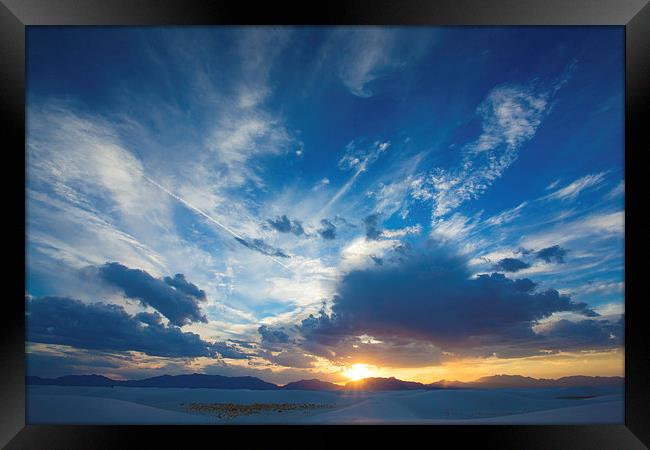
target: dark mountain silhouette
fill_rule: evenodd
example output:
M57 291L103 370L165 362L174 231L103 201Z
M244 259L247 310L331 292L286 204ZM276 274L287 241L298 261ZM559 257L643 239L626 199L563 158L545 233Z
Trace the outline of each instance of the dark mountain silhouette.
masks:
M37 385L50 385L73 386L110 386L120 382L106 377L105 376L92 374L93 375L68 375L53 379L42 378L35 376L26 376L26 384Z
M216 375L194 374L186 375L166 375L138 380L113 380L109 378L97 375L65 376L54 379L48 379L37 377L26 377L26 383L34 385L86 386L122 386L126 387L191 388L240 389L263 390L280 389L274 384L268 383L258 378L248 376L242 377L231 377Z
M567 377L563 377L557 380L545 379L539 380L549 383L559 383L565 387L581 387L585 386L596 387L601 387L618 385L623 386L624 384L624 377L615 377L583 376L569 376Z
M279 389L275 384L268 383L258 378L249 376L239 377L229 377L225 376L200 374L195 373L188 375L166 375L140 380L130 380L122 383L123 386L134 387L175 387L198 388L235 389L249 389L260 390Z
M282 389L291 390L310 390L329 391L333 391L342 390L344 387L332 383L323 381L316 379L311 379L309 380L302 380L294 382L291 382L283 386Z
M449 381L443 380L428 384L401 380L394 378L369 378L348 382L344 387L316 379L296 381L281 387L250 376L234 377L200 374L195 373L182 375L166 375L138 380L114 380L101 375L70 375L52 379L33 376L26 376L26 385L82 386L95 387L120 386L127 387L192 388L271 390L281 389L292 390L313 390L322 391L355 390L374 391L430 389L476 389L521 388L580 387L607 387L624 386L624 377L570 376L557 379L539 379L515 375L498 375L483 377L471 382Z
M564 377L557 379L539 379L517 375L496 375L479 378L478 380L469 382L451 381L443 380L426 385L437 388L539 388L562 387L601 387L622 386L624 383L624 378L620 377L610 377L574 376Z
M394 390L407 390L430 389L434 388L421 383L416 382L404 381L394 378L396 377L384 378L378 378L373 377L349 382L345 385L345 389L352 390L379 391Z

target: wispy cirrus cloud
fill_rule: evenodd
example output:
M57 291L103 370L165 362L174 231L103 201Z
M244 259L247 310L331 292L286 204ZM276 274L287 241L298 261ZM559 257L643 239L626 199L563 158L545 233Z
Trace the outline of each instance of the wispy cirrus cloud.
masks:
M576 180L544 197L544 199L551 200L573 200L582 192L588 189L599 187L605 179L606 172L599 172L601 173L587 175Z
M325 48L327 60L332 61L336 68L336 72L341 81L353 95L364 98L370 97L375 94L374 82L416 61L431 44L431 35L417 32L419 30L404 30L376 27L353 27L336 30L332 34ZM411 39L404 39L406 34Z
M433 202L433 217L442 217L466 201L476 198L487 190L517 158L519 148L534 136L548 110L551 91L541 90L528 86L505 85L494 88L479 106L477 112L482 122L482 132L477 139L465 146L463 159L459 168L448 170L438 168L428 175L426 180L429 190L421 195L430 198Z
M546 186L545 190L551 190L558 186L561 180L560 179L556 179L550 183Z
M249 108L254 107L266 100L273 90L270 84L270 73L278 58L290 42L292 32L288 29L279 27L251 27L244 32L236 44L241 63L241 76L238 81L237 92L238 105L243 108Z
M279 155L295 143L287 131L279 120L263 112L254 112L241 111L225 113L219 121L213 132L206 140L206 147L213 151L218 163L217 176L228 186L238 186L250 181L256 184L262 184L262 179L255 167L250 165L250 162L262 157Z
M448 218L436 220L432 225L430 236L445 242L463 240L478 224L478 218L470 218L459 213L455 213Z
M402 238L409 235L416 235L420 234L422 230L422 226L419 224L414 225L398 229L384 229L381 233L381 237L389 239Z
M420 177L414 184L411 194L415 199L433 202L432 216L434 220L445 216L467 201L478 198L493 184L518 157L519 150L525 143L533 138L544 119L550 111L555 95L568 80L575 67L575 63L569 66L560 77L547 86L531 83L525 85L505 84L493 88L477 108L476 113L480 120L482 131L478 137L464 146L461 151L462 155L460 164L456 167L448 168L436 167L427 174Z
M523 209L527 206L528 202L524 201L515 207L510 209L505 210L495 215L488 218L483 221L484 224L490 226L498 226L509 223L518 218L521 214Z
M625 192L625 184L624 180L621 180L613 189L605 195L605 199L607 200L611 200L617 198L621 196L624 196Z
M589 214L568 222L558 224L547 230L541 231L521 238L520 243L524 248L543 248L575 241L587 239L606 239L616 237L622 237L624 233L624 212L620 211L616 212L606 212Z
M312 190L316 191L321 189L329 185L330 183L330 179L326 177L325 177L321 179L313 186Z
M420 166L425 158L426 152L419 152L414 155L407 158L396 167L388 177L379 182L378 187L367 194L376 201L373 210L388 218L397 212L403 219L408 216L410 211L409 207L422 181L423 177L417 170L421 170Z
M124 146L114 126L107 120L90 115L78 114L65 104L50 103L31 107L29 113L28 163L30 168L30 180L34 188L47 186L49 191L72 205L87 210L93 210L94 199L98 197L114 205L124 217L129 217L149 215L153 219L164 220L169 211L167 202L160 201L160 195L143 185L140 175L143 166L140 160Z
M390 142L386 142L376 141L368 147L359 147L359 143L351 142L347 144L344 155L339 161L339 167L344 170L353 170L355 174L338 190L321 211L321 214L325 214L334 204L350 190L360 175L368 169L369 165L376 161L382 153L386 152L390 146Z

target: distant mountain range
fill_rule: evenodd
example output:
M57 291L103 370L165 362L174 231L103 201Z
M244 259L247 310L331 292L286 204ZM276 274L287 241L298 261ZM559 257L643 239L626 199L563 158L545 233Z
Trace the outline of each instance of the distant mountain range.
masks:
M403 381L393 377L389 378L378 378L373 377L349 382L345 386L346 390L358 390L377 391L400 390L411 390L432 389L429 386L418 382Z
M99 375L73 375L50 379L31 376L26 377L26 384L37 385L82 386L112 386L135 387L180 388L205 388L228 389L273 390L280 389L277 385L266 382L258 378L249 376L241 377L231 377L216 375L194 374L183 375L166 375L138 380L115 380Z
M426 385L433 388L470 388L474 389L481 388L533 388L556 387L600 387L623 386L624 382L624 377L575 376L571 376L554 379L539 379L517 375L496 375L479 378L478 380L469 382L451 381L443 380Z
M294 382L289 383L283 386L282 385L282 389L289 390L308 390L331 391L339 391L344 389L344 387L330 382L327 382L316 379L311 379L309 380L302 380Z
M261 390L306 390L329 391L354 390L373 391L448 389L475 389L520 388L579 387L602 387L623 386L624 378L615 377L570 376L557 379L539 379L515 375L498 375L485 377L469 382L451 381L443 380L428 384L401 380L394 378L368 378L349 382L344 386L316 379L296 381L283 386L272 384L255 377L232 377L194 373L183 375L166 375L138 380L115 380L99 375L70 375L57 378L44 378L33 376L26 376L26 385L80 386L93 387L113 387L117 386L128 387L189 388L238 389Z

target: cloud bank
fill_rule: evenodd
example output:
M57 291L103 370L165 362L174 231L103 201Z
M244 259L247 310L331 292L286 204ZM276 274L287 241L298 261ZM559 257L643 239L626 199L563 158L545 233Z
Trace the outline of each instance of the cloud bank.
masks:
M289 219L286 215L282 215L282 216L272 219L267 220L268 223L272 228L281 233L291 233L297 236L305 234L305 232L302 226L301 222L294 219Z
M438 349L457 354L517 356L537 354L550 346L556 350L570 348L579 341L588 346L584 333L609 326L596 319L599 315L584 303L575 301L553 289L540 290L535 282L527 278L512 280L499 273L483 274L473 278L464 258L444 247L430 245L425 249L411 252L404 258L368 268L351 271L342 278L332 302L330 314L323 310L317 315L311 315L300 324L300 332L309 345L320 345L340 352L340 346L360 335L373 336L388 344L391 340L429 343ZM572 328L563 324L548 328L543 334L535 333L534 326L557 313L570 313L593 321Z
M100 279L109 284L120 289L127 297L139 300L145 306L151 306L165 316L172 324L180 326L194 322L202 322L207 323L207 319L200 309L200 303L206 299L205 292L201 291L197 286L187 281L183 274L178 274L173 278L167 277L163 280L153 277L144 270L129 268L117 262L111 262L96 268L96 272Z
M216 357L222 353L224 357L243 358L247 356L223 343L213 343L205 341L197 334L183 331L175 325L163 325L161 314L143 312L131 316L119 305L100 303L87 304L77 300L63 297L41 297L28 300L26 307L27 321L27 340L31 342L65 345L83 349L114 351L137 351L148 355L177 358Z
M515 258L503 258L495 264L494 269L498 271L511 272L516 272L530 267L530 264Z
M552 246L541 249L535 253L536 258L540 259L548 263L554 262L559 263L565 263L564 257L566 256L567 250L563 248L558 245Z

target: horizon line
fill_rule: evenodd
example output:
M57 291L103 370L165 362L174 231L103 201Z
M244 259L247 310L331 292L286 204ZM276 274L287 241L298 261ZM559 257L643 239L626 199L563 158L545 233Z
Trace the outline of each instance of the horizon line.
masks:
M393 379L404 382L417 383L424 385L429 385L443 382L462 383L466 384L479 382L481 379L493 377L518 377L531 379L539 381L543 380L552 381L558 381L565 378L579 377L594 378L618 378L625 379L625 375L585 375L581 374L567 375L556 378L540 378L517 374L499 373L484 376L468 381L453 380L441 379L427 383L419 381L401 379L394 376L388 377L367 377L357 380L352 380L337 382L328 381L317 378L304 378L292 381L282 384L267 381L262 378L250 375L232 376L217 374L210 374L195 372L190 373L172 374L166 373L143 378L129 379L117 379L101 374L96 373L84 374L69 374L56 377L45 377L37 375L30 375L26 374L25 378L30 377L34 377L46 380L54 380L65 377L76 376L80 377L85 376L100 376L116 382L140 381L158 377L167 376L171 377L192 375L217 376L227 378L254 378L266 383L274 385L278 387L283 387L289 384L304 381L316 381L333 384L340 386L344 386L351 383L357 383L372 379L382 379L386 380Z

